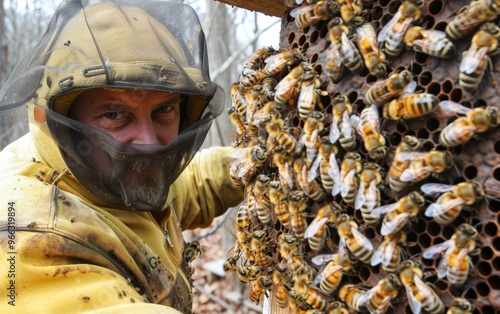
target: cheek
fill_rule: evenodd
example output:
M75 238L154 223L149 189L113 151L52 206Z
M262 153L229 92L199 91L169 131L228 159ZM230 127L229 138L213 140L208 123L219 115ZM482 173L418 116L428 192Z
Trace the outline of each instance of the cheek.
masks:
M159 126L157 130L157 135L158 139L161 144L166 145L171 141L178 135L179 131L179 122L175 123Z

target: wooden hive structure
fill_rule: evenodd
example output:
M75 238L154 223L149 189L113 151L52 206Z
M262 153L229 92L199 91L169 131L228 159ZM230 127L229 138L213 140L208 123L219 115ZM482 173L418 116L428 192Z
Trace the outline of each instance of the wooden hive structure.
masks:
M249 283L251 297L258 300L269 290L274 312L300 313L315 310L319 313L336 313L332 307L335 301L348 301L342 295L351 287L360 291L361 300L369 294L364 293L392 275L404 281L404 261L413 260L424 274L422 281L435 295L439 314L451 309L456 299L472 303L471 313L498 313L500 306L500 118L500 100L498 87L500 64L496 49L500 4L493 0L459 1L416 0L342 1L287 1L289 8L279 0L265 2L228 0L223 2L283 18L279 47L276 51L264 49L247 59L239 81L234 84L231 114L238 131L231 173L237 183L246 185L247 196L238 216L238 240L228 258L227 267ZM316 160L332 165L333 159L317 159L324 145L332 145L338 167L354 153L360 157L362 169L374 164L383 179L353 192L359 203L346 200L346 191L333 195L322 179L322 173L310 175ZM356 31L368 22L379 36L400 16L398 24L368 52L361 53L362 71L352 71L344 65L341 76L335 65L343 48L332 43L335 17L348 18L343 11L350 2L363 8L342 30L350 34L345 36L359 51L362 44L357 38L367 33ZM375 110L379 117L376 128L381 129L377 145L386 146L387 153L379 158L363 140L373 133L355 134L355 149L347 149L337 140L333 143L331 130L342 118L334 119L334 110L342 97L352 105L351 120L372 121L368 116ZM295 226L316 224L324 206L333 206L357 224L349 226L362 234L361 246L348 245L342 248L341 220L332 219L323 223L326 230L325 242L311 243L308 233ZM395 219L407 238L397 246L402 252L401 267L386 269L384 262L362 261L356 254L363 250L363 241L370 241L373 255L391 234L396 234ZM331 292L321 292L319 281L329 261L317 262L319 256L339 254L339 250L354 260L337 260L352 265L341 270L342 275ZM435 31L422 52L410 48L411 41L402 42L402 52L390 54L394 47L385 43L399 32L405 33L414 26ZM418 302L426 312L433 305L407 294L404 283L393 288L396 292L387 313L411 313L417 310L409 304ZM426 200L415 214L403 214L391 205L415 192ZM383 113L391 101L395 104L405 104L423 115L397 120L391 119ZM477 184L485 191L468 204L451 206L460 197L457 186ZM403 176L408 184L400 191L389 184L395 160L405 161L401 167L414 169ZM418 153L398 154L396 149L410 137L419 141ZM472 110L490 113L484 132L473 125ZM477 230L477 238L465 237L472 248L461 250L455 240L463 238L460 230ZM428 165L429 152L435 152L449 165L442 170ZM443 133L450 136L472 134L471 139L451 145L441 138ZM470 265L464 280L453 277L452 264ZM411 6L421 14L419 18L405 20L402 7ZM436 216L442 208L449 215L460 207L456 219L442 219ZM285 307L280 308L278 286L284 286L287 294ZM301 97L309 88L312 83L314 92L305 99L311 105L305 109ZM278 69L272 67L287 52L288 64ZM473 11L479 8L486 10L474 27ZM369 53L379 54L374 66L362 56ZM292 222L282 221L279 208L286 208ZM359 312L374 311L368 303L361 301ZM360 168L353 180L363 183L364 177ZM455 196L443 196L448 188L455 187ZM454 47L454 55L445 55L445 47ZM338 182L346 188L346 171ZM385 66L385 72L376 72L378 62ZM456 17L468 12L467 19L458 22ZM404 82L403 87L396 87L396 77ZM292 140L296 146L292 151L286 149ZM305 205L296 210L298 198ZM402 78L403 73L411 75L408 82ZM287 134L295 139L279 140ZM458 35L450 36L449 27ZM294 83L285 88L285 80ZM286 235L293 247L287 247ZM448 28L446 39L440 37ZM281 277L275 274L284 267ZM333 172L322 171L334 178ZM374 197L376 205L368 205ZM425 173L421 179L416 173ZM375 208L376 215L368 213Z

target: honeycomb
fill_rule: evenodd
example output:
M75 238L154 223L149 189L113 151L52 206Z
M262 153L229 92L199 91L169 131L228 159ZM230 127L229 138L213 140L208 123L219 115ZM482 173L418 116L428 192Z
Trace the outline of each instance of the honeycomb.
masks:
M236 129L230 173L235 183L245 186L245 199L233 224L236 244L229 254L224 268L249 285L250 299L259 303L266 294L271 296L274 313L288 308L298 313L339 313L364 312L396 313L438 313L498 313L500 308L500 152L499 121L500 98L497 91L500 67L497 55L499 3L494 0L460 1L365 1L284 1L290 8L283 18L279 51L265 47L245 59L239 81L234 83L229 114ZM347 54L344 45L360 52L362 69L351 71L342 56ZM420 42L402 38L413 30L435 30L422 48L413 48ZM471 125L473 110L490 117L481 129ZM388 115L391 102L410 117L394 120ZM392 265L378 248L392 242L390 254L399 260ZM366 22L373 26L375 44L366 44ZM412 296L411 287L429 296L430 301ZM355 156L359 159L354 172L347 169L348 161ZM471 309L459 312L457 302L471 303ZM400 149L410 139L417 142L417 147ZM334 112L340 104L344 105L348 114ZM451 266L465 269L457 277ZM402 169L394 178L395 160ZM466 202L465 187L474 191ZM471 13L484 8L480 19ZM464 12L468 14L466 20L456 21ZM376 56L375 62L365 59L365 55ZM439 165L433 165L431 155L436 156Z

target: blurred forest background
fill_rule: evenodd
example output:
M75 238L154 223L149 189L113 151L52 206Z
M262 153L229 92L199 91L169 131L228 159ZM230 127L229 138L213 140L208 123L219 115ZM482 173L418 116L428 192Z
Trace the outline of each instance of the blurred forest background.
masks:
M212 0L188 0L181 1L195 8L202 22L208 45L211 76L213 81L222 86L226 93L226 105L230 106L230 89L232 84L237 81L243 59L261 47L272 46L277 49L279 48L280 19L234 7ZM234 239L221 226L225 225L228 216L235 216L235 209L214 221L213 227L206 230L186 231L186 241L199 240L202 246L202 256L195 261L195 292L194 305L195 313L256 313L261 312L260 308L247 300L244 286L236 280L227 280L216 270L221 270L226 253L234 243ZM62 0L0 0L0 89L17 63L35 46L45 30L55 9ZM203 147L218 145L232 145L231 133L233 128L225 111L214 123ZM0 117L0 150L29 131L26 122L11 123L7 117Z

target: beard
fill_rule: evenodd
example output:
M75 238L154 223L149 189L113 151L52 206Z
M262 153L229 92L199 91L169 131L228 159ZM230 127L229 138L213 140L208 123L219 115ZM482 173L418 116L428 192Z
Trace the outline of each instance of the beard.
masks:
M158 206L163 209L168 191L163 167L162 162L157 160L137 160L133 161L123 161L112 164L110 173L111 177L111 182L119 182L121 189L120 193L124 202L127 207L131 206L139 210L158 210Z

